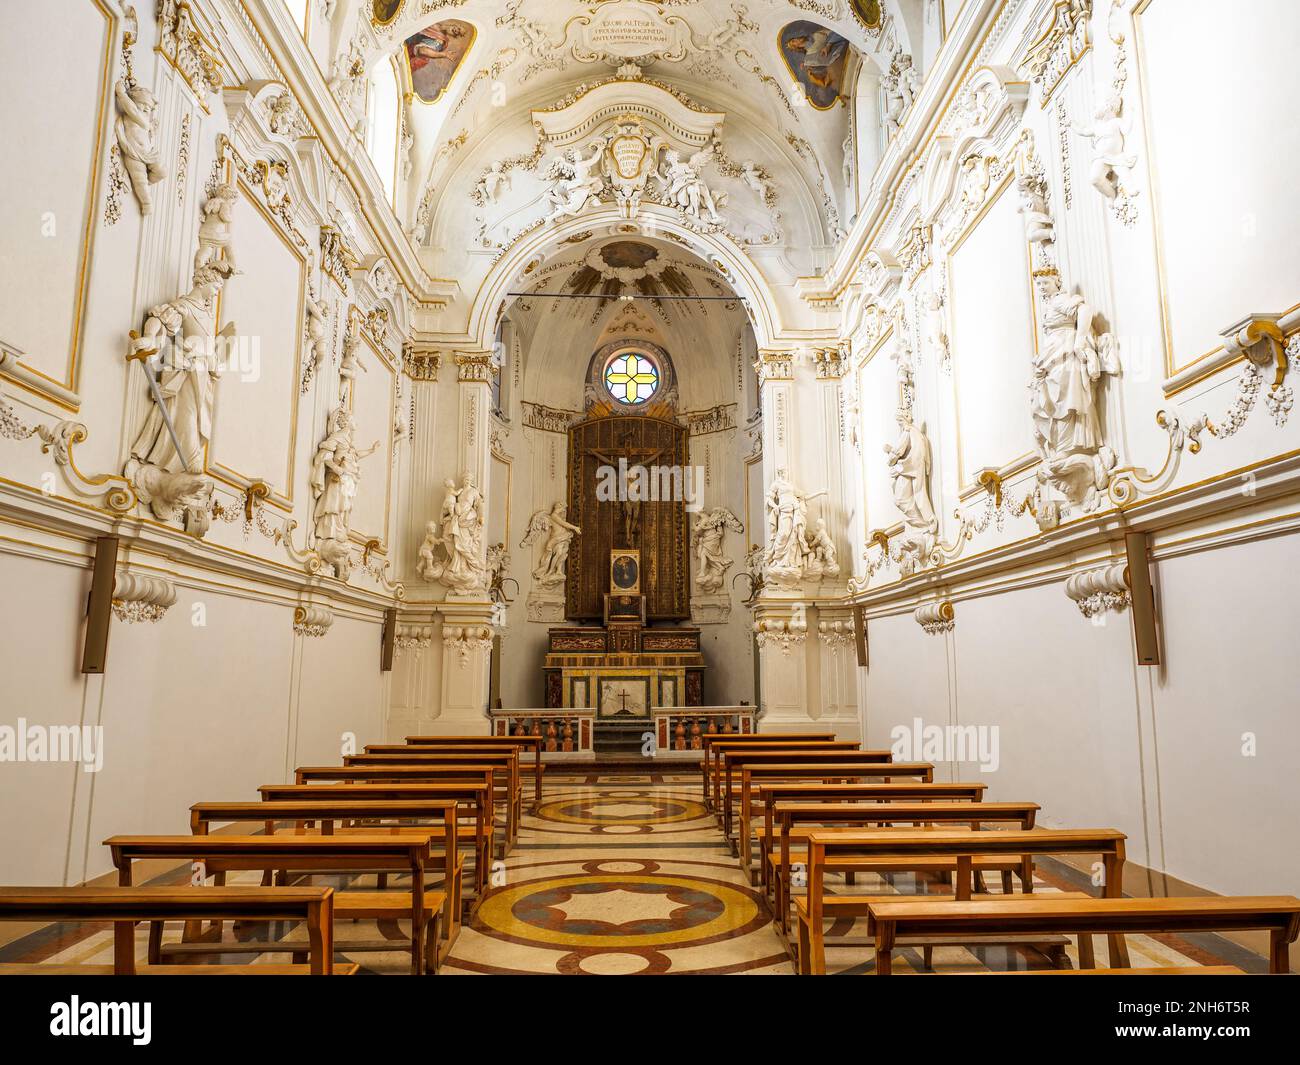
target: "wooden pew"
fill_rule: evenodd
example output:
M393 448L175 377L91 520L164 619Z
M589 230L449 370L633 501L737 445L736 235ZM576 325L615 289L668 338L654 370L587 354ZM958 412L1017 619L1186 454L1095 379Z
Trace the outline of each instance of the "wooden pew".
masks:
M493 817L491 792L488 784L482 780L477 782L433 783L415 783L264 785L258 788L263 801L314 802L412 801L450 799L472 810L474 819L475 897L480 900L487 887L493 848Z
M704 803L709 807L712 798L710 780L716 753L731 746L747 745L756 747L766 744L789 742L836 742L835 732L792 733L775 732L750 734L718 733L705 734L701 739L701 756L702 794Z
M133 861L141 858L204 863L206 874L239 870L286 871L306 874L343 871L368 872L410 872L411 892L342 892L334 896L333 918L390 918L408 915L412 923L411 951L413 975L436 970L439 915L446 903L445 893L425 891L424 870L432 855L432 833L415 834L277 835L238 836L225 834L204 836L120 835L106 839L122 887L131 887ZM171 953L227 953L244 950L292 950L284 945L222 944L183 944L169 948ZM340 945L349 950L393 949L390 941ZM160 929L151 932L151 962L161 956Z
M141 972L186 975L242 974L244 970L268 970L255 975L282 975L293 974L332 975L345 968L333 964L334 889L327 887L100 887L5 887L0 887L0 920L44 922L113 922L114 932L114 963L110 971L119 975L134 975ZM199 921L205 920L302 921L306 927L308 964L289 966L226 965L140 968L136 967L134 927L139 921L162 922L170 920ZM10 973L42 974L63 971L84 975L87 967L42 965L8 967ZM356 967L349 964L345 971L355 973ZM90 971L103 972L103 966Z
M491 766L475 765L420 765L402 764L387 766L303 766L295 769L295 783L300 784L394 784L476 783L485 785L489 796L495 795L495 782L501 771ZM503 858L509 845L504 839L500 850Z
M919 824L964 824L976 832L988 824L1013 824L1022 830L1033 829L1039 804L1018 802L897 802L864 804L779 802L775 804L770 877L774 912L784 936L789 930L789 871L795 863L806 861L806 852L797 854L791 848L795 842L806 845L806 839L815 829L806 826L801 832L796 826ZM1028 875L1024 890L1032 891L1032 867L1027 871L1022 860L1018 859L1022 877ZM1003 891L1011 891L1010 868L1003 870ZM984 871L977 866L973 874L981 878Z
M522 784L517 750L501 750L489 752L438 752L415 748L403 748L400 753L366 753L343 757L344 766L384 767L406 765L435 767L443 765L470 765L490 767L500 771L504 775L505 821L505 855L517 840L518 830L522 817Z
M956 782L831 783L800 781L761 781L752 785L754 807L762 806L764 827L759 838L760 860L760 881L770 894L769 877L775 820L774 807L777 801L830 802L874 802L981 801L987 788L985 783Z
M719 810L722 794L722 779L723 759L726 754L747 751L755 752L785 750L792 752L808 750L827 750L860 751L860 745L854 741L841 741L833 739L802 739L784 741L777 743L755 743L751 741L739 741L735 743L718 743L711 746L705 753L711 760L706 766L705 803L720 819Z
M743 866L748 869L750 856L753 785L758 780L839 780L860 782L867 779L885 781L902 778L917 778L924 783L933 783L933 764L927 762L893 763L887 751L828 752L824 751L802 752L793 757L782 751L756 753L727 753L723 755L725 786L723 804L723 834L731 841L734 825L733 792L739 790L740 825L734 846Z
M307 833L307 823L319 823L319 832L328 835L335 834L337 822L357 820L372 822L401 820L438 821L439 826L393 826L393 830L411 833L429 833L433 840L442 839L444 847L442 860L433 859L428 866L431 871L443 871L446 900L442 920L442 957L446 956L459 934L462 908L463 860L458 849L460 835L457 814L458 803L455 799L366 801L324 801L312 800L269 802L202 802L191 805L190 830L197 835L208 835L213 824L264 823L267 833L274 833L278 823L291 822L297 834ZM372 834L391 831L368 823L364 828L338 828L340 832ZM473 844L474 826L466 826Z
M1090 853L1101 855L1105 873L1104 892L1108 898L1118 898L1122 885L1125 834L1113 829L990 831L903 830L897 829L868 830L823 828L808 833L807 894L796 901L799 926L799 973L825 975L824 921L830 916L875 918L873 904L899 896L824 896L824 876L828 868L844 871L873 871L894 866L893 859L945 858L955 860L955 902L970 900L976 857L1013 855L1025 862L1037 855ZM1121 936L1111 938L1112 957L1120 958L1119 965L1128 966L1127 950ZM1093 968L1091 940L1080 938L1079 947L1081 967Z
M450 749L462 745L471 750L483 743L501 747L515 747L521 751L532 750L534 759L534 812L541 802L544 772L544 764L542 760L543 737L539 735L518 735L510 736L405 736L406 744L418 747L431 746L437 749Z
M1062 898L1043 896L938 903L918 898L874 903L871 908L876 946L876 974L891 975L893 951L900 937L937 935L974 937L1013 931L1022 934L1057 933L1079 935L1081 944L1088 935L1161 934L1262 930L1270 933L1269 970L1275 974L1289 973L1289 947L1300 932L1300 899L1293 896L1165 898ZM1117 965L1112 958L1112 968L1129 969L1127 959Z

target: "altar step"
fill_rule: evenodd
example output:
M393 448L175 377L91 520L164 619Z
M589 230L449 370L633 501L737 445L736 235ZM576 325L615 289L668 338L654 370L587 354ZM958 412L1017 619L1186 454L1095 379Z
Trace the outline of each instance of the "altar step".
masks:
M597 758L609 758L645 761L643 750L645 734L654 730L650 719L639 719L635 721L600 721L594 726L593 745Z

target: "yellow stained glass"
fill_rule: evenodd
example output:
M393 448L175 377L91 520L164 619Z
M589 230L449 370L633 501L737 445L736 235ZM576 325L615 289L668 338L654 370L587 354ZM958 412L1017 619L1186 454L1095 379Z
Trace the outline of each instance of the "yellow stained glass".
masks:
M607 389L616 401L629 405L644 403L654 395L659 386L659 369L652 360L638 353L623 353L610 360L605 370L604 378Z

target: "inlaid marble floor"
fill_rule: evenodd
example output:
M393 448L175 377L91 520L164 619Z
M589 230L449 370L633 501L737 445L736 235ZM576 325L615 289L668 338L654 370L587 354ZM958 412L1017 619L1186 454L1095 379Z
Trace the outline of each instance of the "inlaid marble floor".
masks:
M517 846L491 870L492 886L444 961L441 974L792 974L790 958L763 905L760 891L750 888L701 799L697 772L657 768L644 774L607 774L555 765L548 768L541 807L525 814ZM106 928L55 925L0 948L0 961L51 961L74 964L111 963L111 932ZM1216 937L1129 937L1131 964L1144 967L1228 963L1263 972L1262 960ZM346 922L336 932L339 954L359 963L364 974L402 974L410 971L405 922ZM1048 958L1032 947L943 947L934 949L934 969L943 972L1046 968ZM827 930L827 969L833 974L869 973L874 965L862 928L843 920ZM864 875L853 888L831 882L830 890L875 894L923 890L906 874L889 883ZM1048 865L1035 875L1036 892L1076 889L1061 869ZM393 952L347 954L346 940L378 937L394 941ZM922 972L921 950L902 949L895 956L895 973ZM286 954L223 955L222 962L260 964L289 960ZM290 929L284 942L301 941L302 929ZM1098 964L1105 964L1104 941L1097 940ZM183 873L155 881L184 883ZM360 878L354 885L372 888L374 878ZM143 956L145 929L140 927L138 956ZM258 882L255 873L230 882ZM530 775L525 796L528 807L532 798ZM345 880L320 879L344 888ZM1077 967L1073 943L1066 951Z

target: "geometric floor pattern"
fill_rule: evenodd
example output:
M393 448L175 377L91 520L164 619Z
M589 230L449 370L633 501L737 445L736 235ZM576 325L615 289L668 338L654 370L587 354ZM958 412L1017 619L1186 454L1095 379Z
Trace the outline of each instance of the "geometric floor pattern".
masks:
M600 775L569 766L549 765L539 810L526 810L516 847L490 870L492 886L440 968L443 975L530 974L603 975L634 974L793 974L790 957L756 890L749 886L713 819L700 803L698 773L692 770ZM108 926L52 925L0 948L0 962L112 963L112 936ZM1261 972L1263 960L1214 936L1130 936L1128 942L1133 967L1232 963ZM344 922L335 933L339 956L357 962L366 974L401 974L410 971L403 924ZM1049 960L1034 947L935 947L933 968L950 972L1044 968ZM873 968L871 947L863 945L863 931L847 920L827 929L827 970L831 975L869 973ZM828 883L828 890L873 894L911 893L938 888L902 875L888 882L864 875L854 887ZM1035 891L1046 893L1079 887L1045 864L1035 875ZM924 971L920 948L897 950L893 970L900 975ZM394 951L347 954L348 939L393 939ZM222 963L263 964L288 960L286 954L221 955ZM364 878L321 879L316 882L372 888ZM300 940L303 930L293 927L280 933L287 944ZM1105 940L1096 941L1098 964L1105 964ZM183 883L186 875L177 873L154 882ZM245 874L229 882L258 882L259 874ZM146 932L141 925L138 957L143 955ZM1066 951L1077 967L1073 942Z

